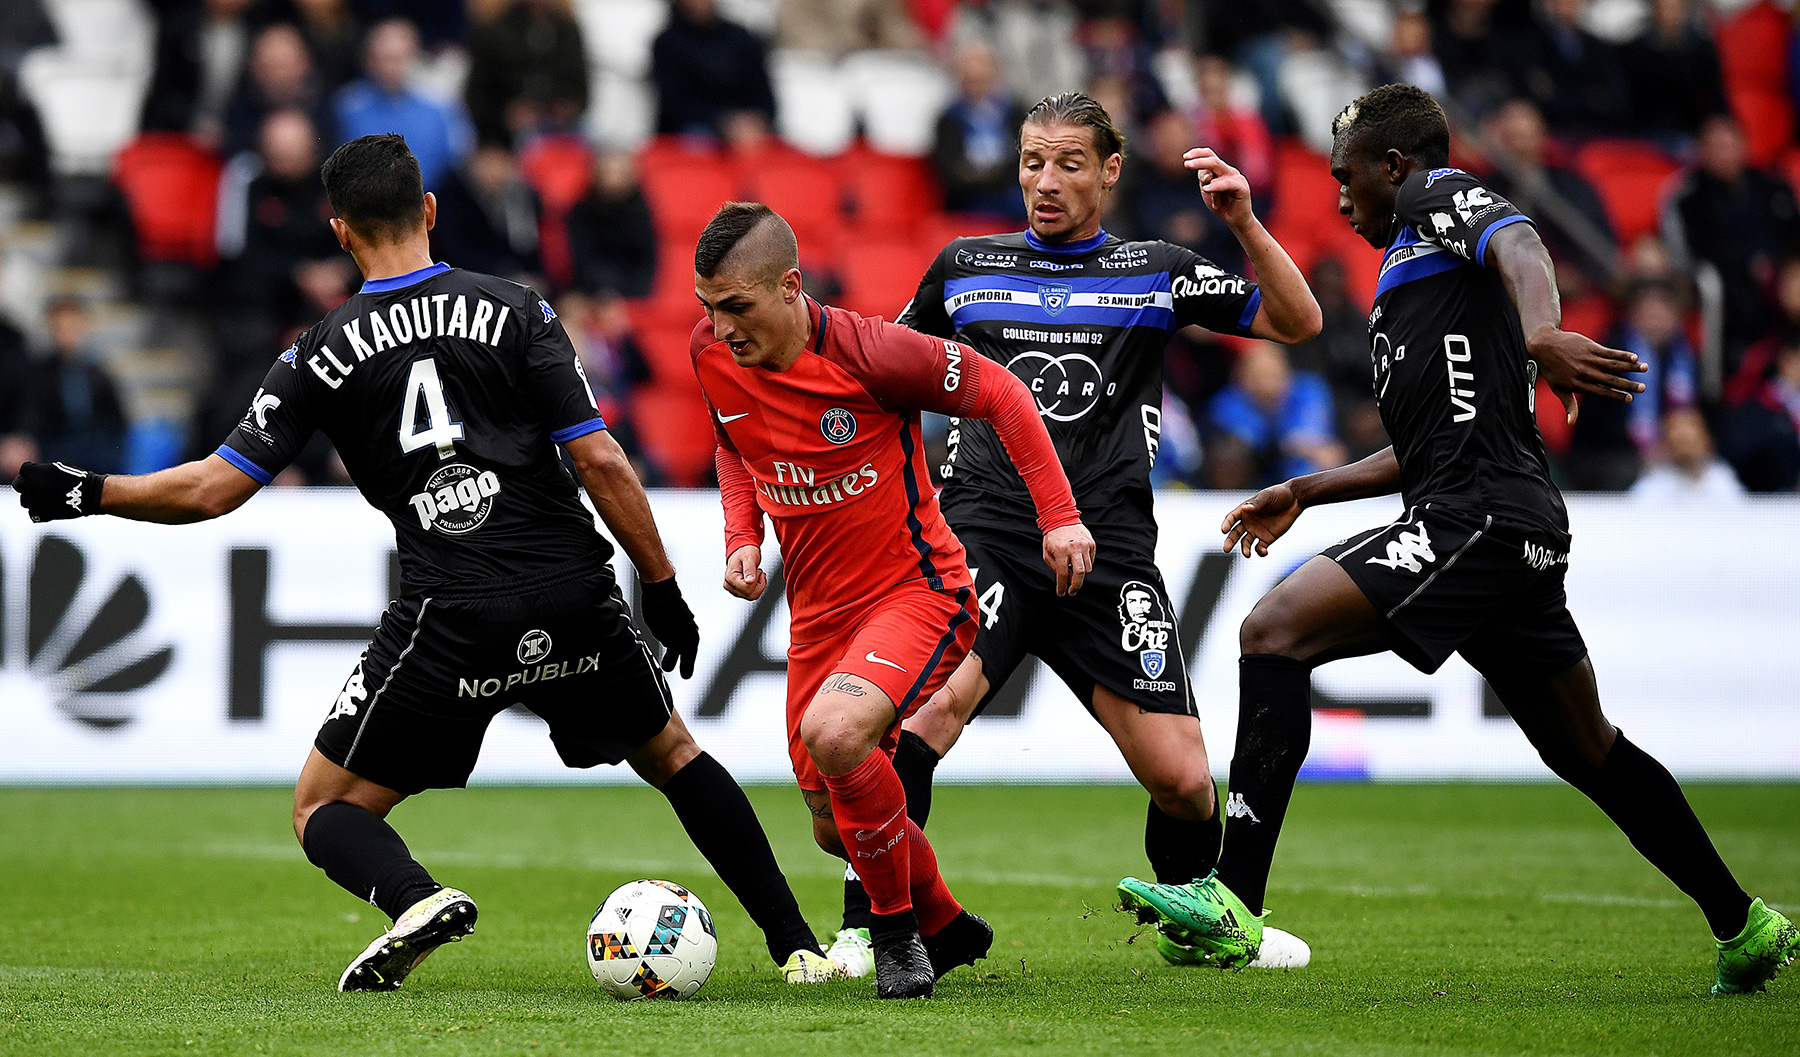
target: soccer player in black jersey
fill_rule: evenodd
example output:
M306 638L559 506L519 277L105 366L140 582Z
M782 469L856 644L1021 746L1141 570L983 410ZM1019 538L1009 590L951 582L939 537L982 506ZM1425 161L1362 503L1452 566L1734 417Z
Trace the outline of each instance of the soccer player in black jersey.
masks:
M322 167L336 235L367 279L360 291L310 329L275 361L243 420L215 455L146 476L103 476L59 464L27 464L14 484L34 521L101 513L173 525L219 517L242 505L295 457L317 429L331 439L363 497L393 521L403 589L329 710L297 783L293 821L305 853L328 877L396 920L341 976L340 990L393 990L433 948L473 931L477 907L465 893L438 885L384 818L398 802L425 789L465 786L491 718L518 704L544 719L559 757L572 768L625 762L666 796L692 839L765 933L771 955L792 983L836 976L800 914L753 809L732 777L690 737L614 580L611 544L598 531L558 453L561 444L595 507L639 572L645 621L664 649L662 667L691 677L699 635L662 546L643 488L595 407L577 356L552 308L537 292L511 282L431 262L427 234L436 217L435 197L423 191L418 163L399 135L365 136L342 146Z
M1625 399L1644 387L1622 376L1640 368L1632 357L1563 330L1550 260L1530 220L1468 173L1449 166L1449 127L1436 101L1415 86L1387 85L1356 100L1335 119L1331 172L1341 185L1339 209L1367 242L1386 251L1369 326L1373 390L1393 446L1356 464L1267 487L1225 518L1225 549L1264 555L1308 506L1400 492L1405 510L1391 524L1356 535L1312 558L1262 598L1241 627L1241 722L1231 784L1232 813L1217 874L1196 885L1170 886L1125 879L1121 899L1222 965L1241 964L1258 949L1270 859L1310 737L1310 671L1328 661L1390 650L1428 674L1458 652L1484 677L1551 770L1592 799L1656 867L1699 904L1718 943L1716 993L1756 991L1800 951L1800 937L1787 919L1746 894L1725 866L1669 772L1624 736L1602 713L1588 651L1566 605L1564 582L1571 544L1563 499L1551 481L1532 406L1540 372L1566 404L1580 392Z
M1029 219L1025 232L951 241L931 264L899 322L931 335L961 340L1012 371L1030 387L1097 545L1097 561L1080 592L1057 597L1055 579L1044 567L1031 497L992 427L975 420L952 420L941 508L967 550L982 610L976 645L949 685L906 722L896 765L907 785L909 814L922 825L928 814L932 768L1029 653L1049 665L1115 741L1134 774L1151 794L1144 843L1157 878L1192 881L1210 872L1221 843L1217 799L1177 630L1174 605L1155 562L1157 531L1149 475L1160 439L1164 350L1173 331L1188 325L1291 343L1317 335L1322 315L1300 271L1255 217L1246 178L1207 148L1187 152L1200 199L1232 228L1256 272L1260 286L1170 242L1124 242L1101 229L1101 214L1124 164L1125 143L1104 109L1086 94L1068 93L1044 99L1030 110L1021 131L1019 178ZM849 877L846 920L831 953L853 972L867 962L858 952L865 897ZM1302 964L1304 945L1296 943L1282 964Z

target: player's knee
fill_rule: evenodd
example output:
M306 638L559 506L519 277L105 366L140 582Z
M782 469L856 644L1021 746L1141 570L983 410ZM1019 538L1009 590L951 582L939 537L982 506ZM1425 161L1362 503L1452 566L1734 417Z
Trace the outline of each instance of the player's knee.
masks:
M1271 593L1260 600L1240 626L1240 652L1244 656L1257 655L1294 656L1297 643L1293 631L1293 616L1275 594Z
M800 731L801 741L816 764L827 774L841 773L867 756L879 734L872 738L852 717L827 708L813 707L803 718Z
M1156 776L1146 783L1147 790L1162 811L1173 817L1201 821L1211 817L1214 810L1214 786L1209 772L1205 767L1185 768Z

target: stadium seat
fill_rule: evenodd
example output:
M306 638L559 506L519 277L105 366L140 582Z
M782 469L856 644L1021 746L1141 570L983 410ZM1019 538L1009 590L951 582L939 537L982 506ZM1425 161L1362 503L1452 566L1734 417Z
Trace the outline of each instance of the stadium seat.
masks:
M645 78L650 73L652 45L668 20L669 5L662 0L579 0L573 7L591 64L605 71L633 78Z
M540 219L540 250L545 274L559 287L566 285L574 272L567 220L570 209L587 194L592 181L593 157L584 141L573 135L543 136L530 144L519 157L522 175L538 194L543 207Z
M635 150L650 140L654 133L657 102L654 88L647 80L598 67L590 67L590 98L601 102L589 107L585 120L585 131L596 145L609 150Z
M855 134L855 115L851 91L829 56L803 51L779 50L770 54L769 69L777 110L777 131L785 141L815 157L831 157L841 153L850 146Z
M897 156L920 157L929 154L934 143L937 118L952 97L953 85L947 73L922 57L903 52L872 50L853 53L844 59L841 69L870 148Z
M740 191L735 172L718 153L688 153L664 160L659 154L656 164L645 164L641 170L642 186L653 212L657 229L663 241L686 242L690 247L720 204L738 198Z
M113 178L129 205L140 257L146 261L184 263L206 268L216 261L215 231L217 198L222 162L182 133L158 132L141 134L114 157Z
M1633 140L1598 140L1584 145L1575 155L1573 167L1594 185L1606 208L1621 246L1630 246L1641 236L1657 229L1663 197L1679 166L1657 148L1646 142Z
M1786 91L1788 80L1789 42L1791 27L1789 16L1770 0L1755 0L1731 16L1720 20L1715 31L1715 43L1720 57L1722 77L1728 92L1753 91L1780 93Z
M1328 159L1291 137L1278 143L1275 153L1275 218L1296 228L1308 228L1314 225L1345 224L1337 211L1339 184L1330 176Z
M1794 141L1795 117L1792 104L1784 92L1733 89L1728 92L1732 109L1745 132L1749 160L1753 166L1768 167L1777 163L1785 149Z
M671 484L681 487L697 487L705 481L713 468L716 442L704 402L696 390L664 385L645 385L634 394L631 404L631 420L639 438L650 457L667 472Z
M916 227L917 218L934 215L941 210L942 195L928 162L924 159L887 155L858 147L838 162L854 218L854 226L863 231L891 231L897 222Z
M681 311L698 312L698 305L694 291L694 264L695 238L683 240L662 239L658 245L656 274L651 295L647 300L659 311Z
M683 318L670 311L659 311L646 317L646 325L638 326L634 314L634 333L638 346L651 370L656 383L672 389L698 391L698 383L694 374L689 345L692 331L701 314L697 307Z
M803 259L827 258L835 249L844 225L841 191L837 176L825 162L797 152L789 155L779 152L759 164L746 166L745 192L750 200L765 203L785 218L794 229Z
M896 318L916 292L919 280L940 247L914 239L877 240L858 238L848 242L839 258L838 274L842 290L837 304L865 316L880 316L890 321Z

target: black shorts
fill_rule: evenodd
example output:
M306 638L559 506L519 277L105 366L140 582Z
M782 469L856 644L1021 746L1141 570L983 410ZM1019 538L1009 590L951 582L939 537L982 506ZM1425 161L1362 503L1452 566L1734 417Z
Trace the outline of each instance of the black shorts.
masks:
M1567 607L1564 586L1569 547L1568 535L1498 523L1492 517L1428 506L1409 510L1403 520L1345 540L1322 553L1343 568L1390 625L1394 652L1425 673L1435 672L1452 653L1460 652L1478 672L1493 679L1565 671L1585 658L1588 650Z
M519 704L547 722L552 742L565 765L580 768L621 761L664 730L673 709L668 689L636 629L611 573L605 572L504 598L476 599L403 598L389 605L371 642L328 713L314 743L320 754L358 776L403 793L466 785L492 717Z
M1040 658L1091 712L1094 686L1104 687L1148 712L1198 716L1181 649L1174 610L1160 573L1151 559L1133 559L1102 546L1080 592L1062 598L1055 595L1055 576L1043 562L1041 541L976 529L959 532L975 582L981 617L973 650L980 658L991 689L975 711L978 716L1028 654Z

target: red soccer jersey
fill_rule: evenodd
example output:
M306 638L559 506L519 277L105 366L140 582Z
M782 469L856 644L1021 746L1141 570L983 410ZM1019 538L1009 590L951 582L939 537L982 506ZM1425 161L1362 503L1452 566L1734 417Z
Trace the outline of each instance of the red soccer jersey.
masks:
M1037 502L1042 532L1080 521L1069 486L1029 394L1013 375L959 343L933 338L897 325L820 305L808 299L815 329L809 346L787 371L739 367L705 319L694 329L689 347L720 445L718 467L726 520L726 553L763 540L763 514L772 518L784 563L794 642L823 638L839 622L859 616L873 601L899 582L922 578L934 589L951 590L972 585L962 546L942 517L923 453L920 411L993 420Z

